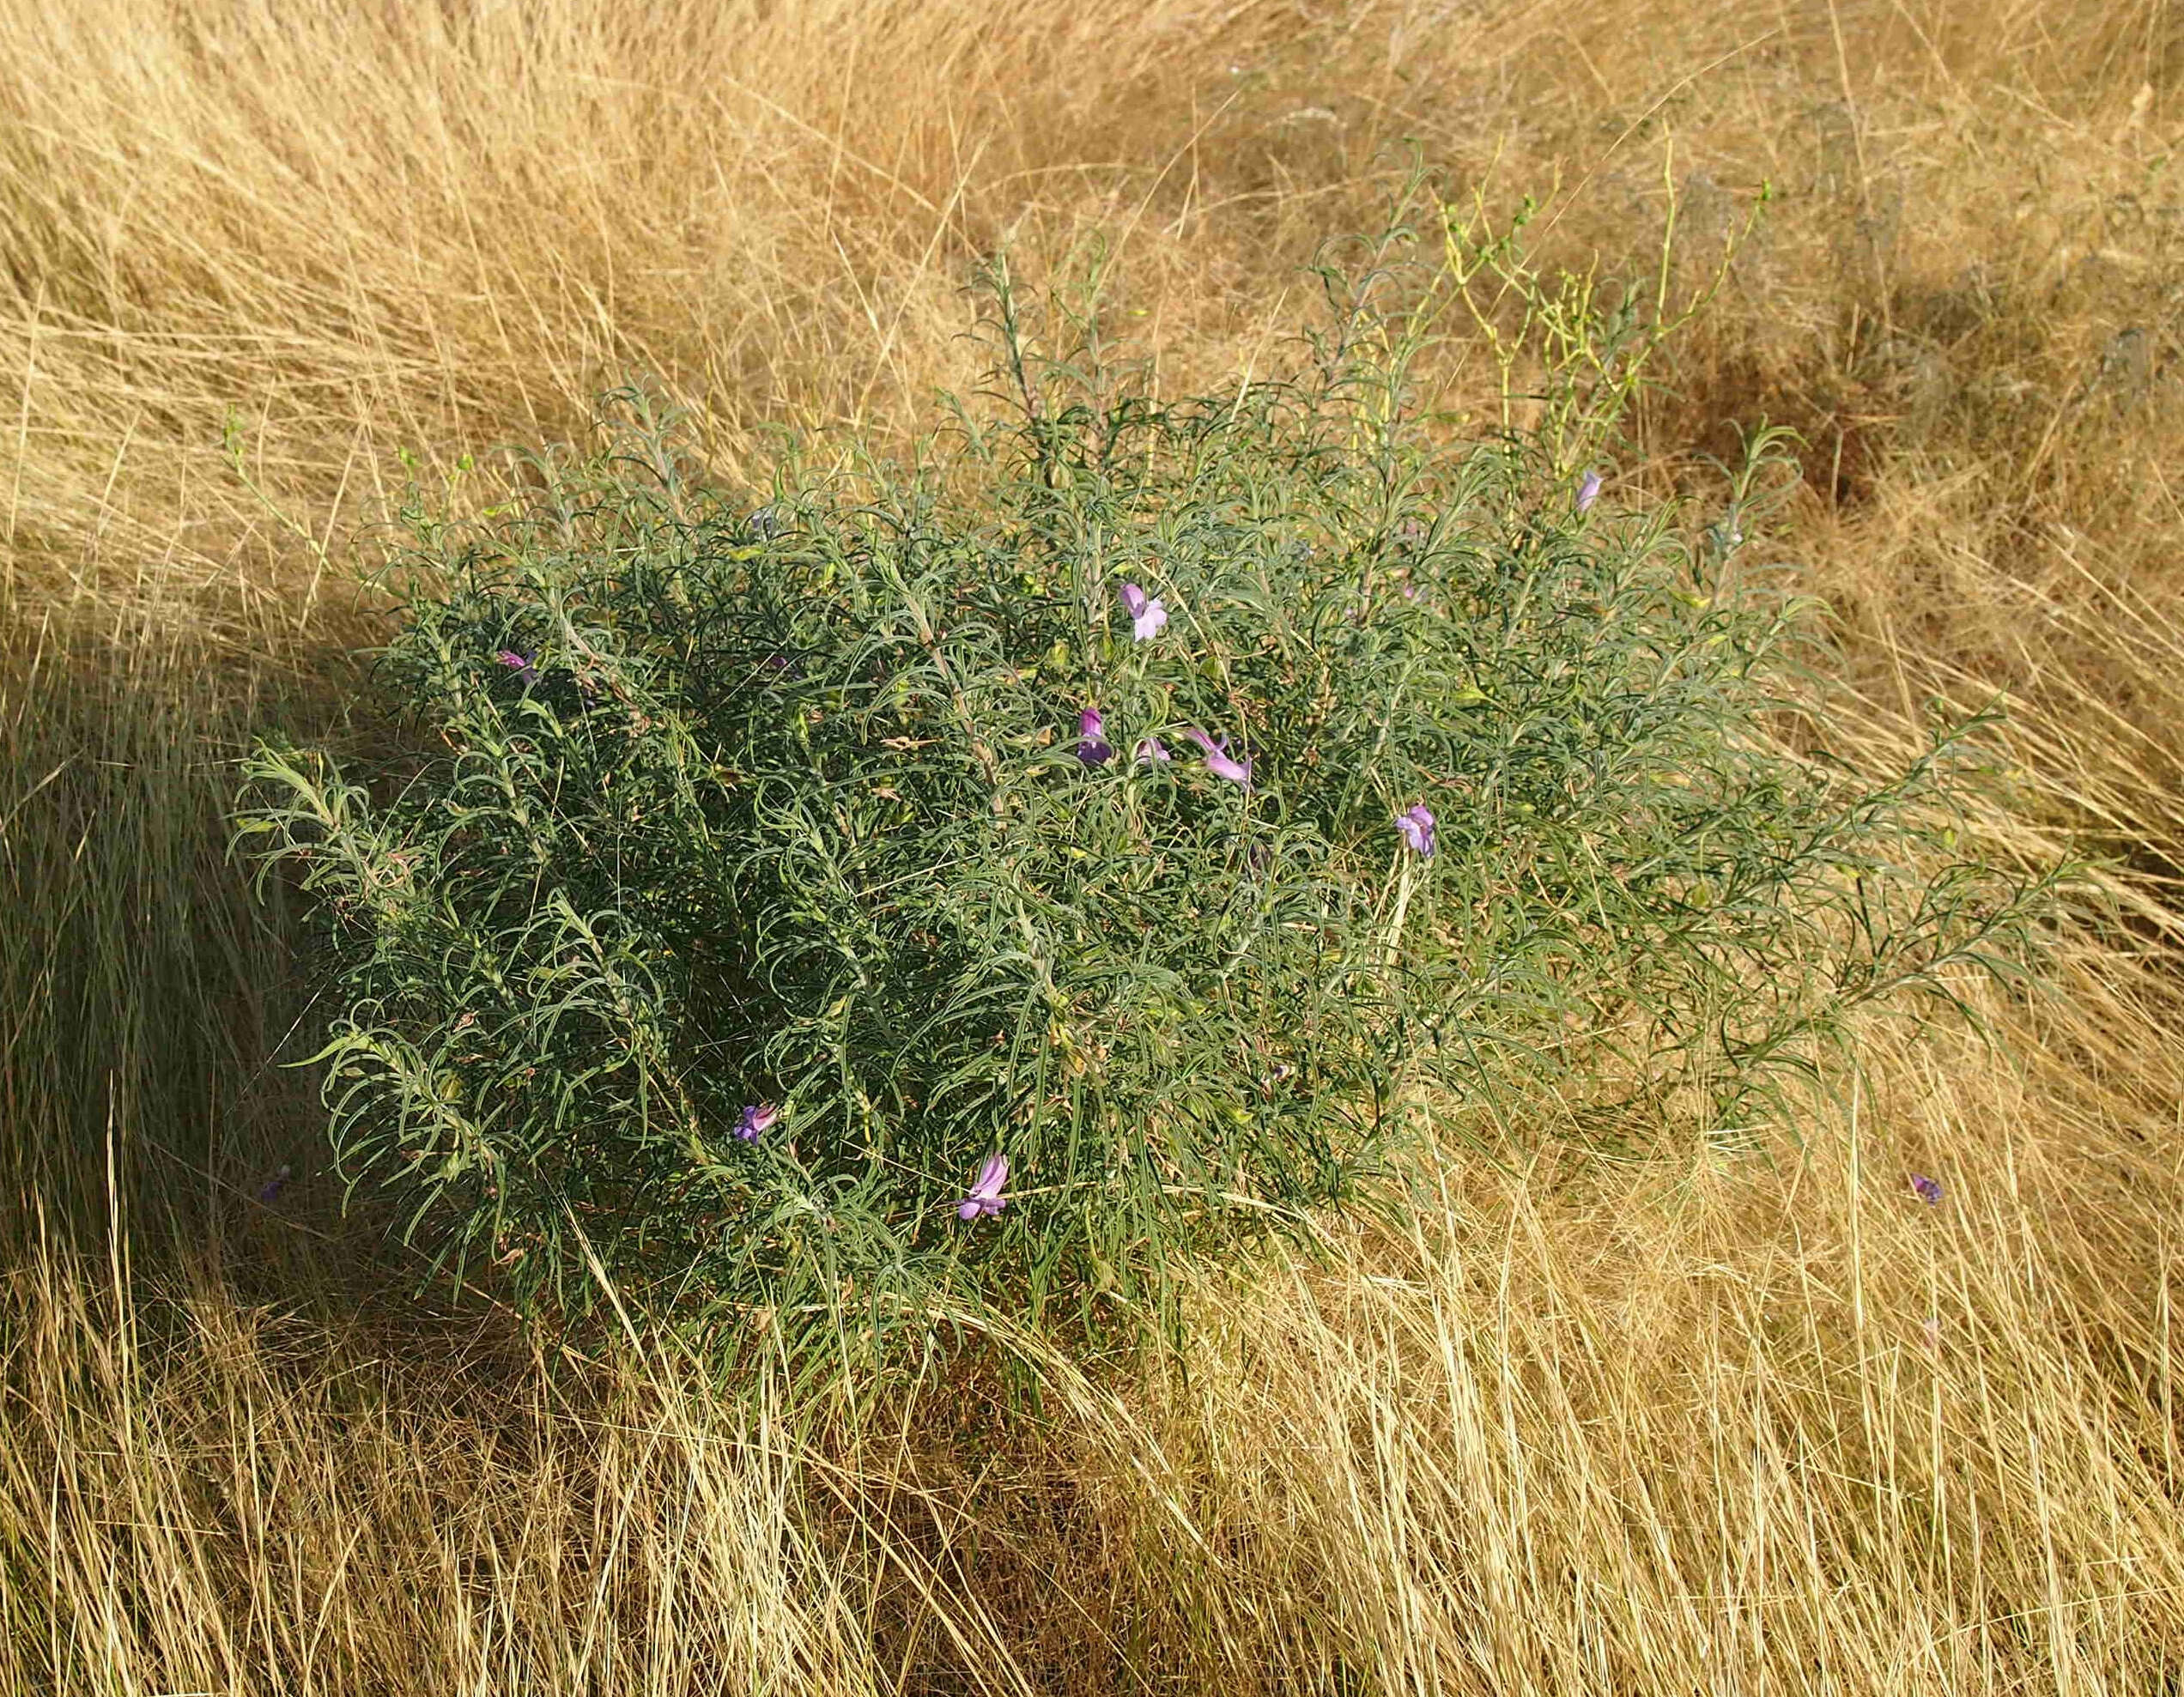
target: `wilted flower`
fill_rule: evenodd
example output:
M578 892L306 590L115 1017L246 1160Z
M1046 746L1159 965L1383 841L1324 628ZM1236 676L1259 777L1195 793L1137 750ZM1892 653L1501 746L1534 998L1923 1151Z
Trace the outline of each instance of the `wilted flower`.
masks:
M1251 783L1251 763L1248 759L1240 761L1228 755L1226 738L1217 742L1198 728L1186 728L1186 733L1204 753L1206 768L1216 775L1248 789Z
M1125 583L1120 588L1120 597L1126 611L1133 620L1133 639L1138 641L1148 640L1157 635L1167 621L1168 617L1162 600L1156 597L1149 598L1138 585Z
M1009 1166L1004 1155L996 1153L988 1155L981 1163L968 1196L957 1204L958 1219L968 1223L982 1216L998 1215L1006 1203L1001 1191L1008 1178Z
M1602 479L1597 471L1588 470L1581 481L1575 501L1576 511L1581 514L1588 511L1597 499L1602 486Z
M500 664L514 671L525 685L532 685L537 682L537 675L531 658L520 652L505 648L494 656Z
M1422 802L1397 815L1395 821L1408 845L1422 858L1432 858L1435 845L1435 816Z
M1102 765L1113 758L1114 750L1103 738L1103 718L1096 709L1086 708L1079 715L1081 739L1077 749L1077 757L1087 765Z
M1938 1205L1942 1197L1942 1187L1938 1181L1924 1174L1914 1173L1910 1176L1910 1186L1914 1194L1930 1205Z
M259 1189L257 1195L260 1203L269 1205L275 1201L292 1175L292 1167L285 1162Z
M1930 1315L1924 1322L1922 1327L1922 1337L1926 1348L1931 1351L1938 1351L1940 1344L1940 1329L1938 1317Z
M1140 741L1134 750L1133 758L1137 764L1166 763L1172 761L1172 755L1157 736L1149 736Z
M779 1120L780 1112L779 1107L768 1102L746 1106L742 1112L733 1134L740 1140L751 1143Z

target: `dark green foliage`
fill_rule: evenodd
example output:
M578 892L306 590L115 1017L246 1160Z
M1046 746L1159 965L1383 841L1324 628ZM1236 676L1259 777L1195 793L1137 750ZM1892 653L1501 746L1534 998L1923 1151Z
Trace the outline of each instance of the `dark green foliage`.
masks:
M959 421L909 470L857 458L828 474L792 457L758 510L701 481L640 397L598 458L540 458L528 508L482 525L412 518L406 604L379 675L412 717L426 754L365 786L307 754L264 750L243 824L320 900L340 1015L324 1053L336 1145L351 1181L403 1199L412 1228L455 1260L493 1256L525 1299L581 1300L588 1244L620 1285L737 1333L758 1312L868 1338L966 1302L1132 1321L1158 1315L1173 1258L1375 1191L1423 1104L1495 1101L1528 1082L1611 1078L1626 1105L1696 1085L1727 1118L1812 1058L1850 1003L1995 953L2026 897L1974 866L1914 872L1918 821L1938 820L1953 748L1878 789L1778 742L1787 646L1810 610L1734 565L1773 464L1764 435L1723 522L1693 547L1672 512L1577 512L1570 478L1524 437L1446 450L1404 414L1404 350L1348 305L1294 380L1171 404L1103 368L1089 319L1071 363L1028 357L1004 278L1004 361L1014 421ZM1006 1210L966 1225L953 1207L990 1151L1011 1163ZM1252 790L1216 777L1185 732L1198 727L1252 761ZM1117 597L1125 582L1163 598L1170 622L1140 643ZM1440 819L1435 857L1406 849L1393 815L1423 801ZM1111 761L1079 759L1079 712L1101 712ZM765 1102L782 1113L754 1142L734 1136L742 1110ZM1173 761L1132 759L1156 736Z

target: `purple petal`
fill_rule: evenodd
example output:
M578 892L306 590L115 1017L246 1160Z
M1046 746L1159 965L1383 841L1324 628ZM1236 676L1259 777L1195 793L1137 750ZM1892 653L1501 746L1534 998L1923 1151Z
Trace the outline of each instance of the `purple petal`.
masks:
M1149 599L1139 585L1126 582L1120 586L1119 596L1125 611L1135 621L1145 613Z
M270 1204L279 1195L291 1177L292 1170L289 1165L284 1163L258 1191L258 1200L263 1204Z
M779 1120L780 1112L779 1107L767 1102L744 1106L733 1133L738 1139L748 1142L754 1142Z
M1133 758L1138 764L1165 763L1172 761L1172 755L1157 736L1150 736L1144 739L1137 745Z
M1088 708L1081 712L1079 719L1081 739L1076 752L1080 761L1088 765L1104 765L1113 757L1113 748L1104 739L1103 717L1095 709Z
M1938 1205L1942 1197L1943 1189L1938 1181L1925 1174L1913 1173L1910 1179L1911 1188L1917 1196L1930 1205Z
M1435 852L1435 815L1423 803L1417 803L1396 816L1396 823L1409 846L1422 858L1431 858Z
M518 651L505 649L497 652L494 657L500 663L515 671L526 684L536 683L537 675L531 658Z
M985 1157L968 1193L956 1207L959 1220L968 1222L982 1217L998 1215L1006 1204L1001 1193L1008 1177L1009 1167L1005 1156L997 1153Z
M1218 742L1195 727L1186 728L1186 734L1204 751L1206 768L1216 776L1248 788L1251 776L1249 760L1239 761L1228 755L1225 739Z
M1207 755L1205 763L1208 769L1216 776L1248 789L1251 783L1251 768L1249 761L1238 761L1222 752Z
M1588 470L1582 480L1576 498L1575 505L1577 512L1581 514L1588 511L1597 499L1602 486L1602 479L1597 471Z
M1157 636L1168 619L1162 599L1155 598L1146 603L1143 609L1135 615L1133 622L1133 639L1139 641L1149 640Z

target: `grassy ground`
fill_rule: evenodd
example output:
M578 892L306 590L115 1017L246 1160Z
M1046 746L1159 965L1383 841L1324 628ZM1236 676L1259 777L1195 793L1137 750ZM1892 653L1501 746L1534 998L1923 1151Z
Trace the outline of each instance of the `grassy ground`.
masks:
M2184 937L2184 513L2176 494L2184 299L2184 29L2163 0L1562 4L938 3L297 7L81 0L0 7L0 1688L33 1692L845 1691L2163 1692L2184 1682L2184 1553L2171 1346L2184 1088L2176 947ZM1625 270L1657 248L1672 190L1686 251L1702 258L1763 178L1778 204L1643 415L1619 500L1684 487L1762 415L1803 432L1806 482L1771 543L1836 605L1843 644L1837 711L1879 752L1914 736L1924 699L2011 697L2019 800L1987 827L2005 852L2098 852L2105 896L2054 944L2046 994L1985 997L1998 1044L1873 1023L1861 1082L1774 1161L1590 1167L1544 1139L1447 1159L1440 1203L1408 1239L1346 1236L1326 1263L1204 1282L1189 1349L1120 1385L1049 1362L1040 1420L993 1422L987 1384L927 1383L876 1425L764 1403L731 1412L640 1347L609 1363L545 1358L474 1298L405 1296L410 1271L343 1221L300 1085L267 1059L300 1016L280 912L253 908L221 852L231 759L253 726L361 737L350 651L368 632L343 548L416 456L428 480L492 443L567 432L604 380L641 365L703 410L721 471L762 470L769 426L919 427L932 389L972 380L967 267L1004 238L1043 271L1098 233L1122 249L1127 319L1178 385L1256 367L1300 312L1299 265L1325 234L1368 226L1410 137L1461 187L1543 194L1548 249ZM1439 369L1453 405L1485 404L1485 361L1459 346ZM1908 1198L1911 1169L1942 1178L1939 1208Z

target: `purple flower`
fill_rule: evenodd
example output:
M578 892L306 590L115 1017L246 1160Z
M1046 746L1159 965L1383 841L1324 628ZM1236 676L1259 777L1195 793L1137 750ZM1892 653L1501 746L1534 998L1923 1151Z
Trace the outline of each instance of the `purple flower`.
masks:
M780 1116L779 1107L768 1102L746 1106L743 1110L733 1132L738 1140L754 1143L761 1134L775 1124Z
M1602 486L1602 479L1597 471L1588 470L1582 479L1575 500L1576 511L1580 514L1586 512L1596 500Z
M1138 585L1125 583L1119 592L1124 607L1133 621L1133 639L1138 641L1148 640L1156 636L1168 621L1168 615L1160 598L1149 598Z
M1114 750L1103 738L1103 718L1096 709L1086 708L1080 713L1079 721L1081 739L1076 751L1079 760L1088 766L1105 764L1113 758Z
M1435 816L1422 802L1397 815L1395 821L1408 845L1423 858L1433 858L1435 846Z
M526 686L537 683L537 676L531 658L518 651L505 649L495 653L494 659L514 671Z
M998 1214L1006 1203L1001 1193L1008 1178L1009 1166L1005 1156L997 1153L984 1158L968 1196L957 1204L958 1218L966 1222Z
M1251 763L1248 759L1240 761L1228 755L1226 739L1216 742L1199 729L1187 728L1185 734L1198 745L1204 753L1206 768L1216 776L1237 784L1248 790L1251 784Z
M1938 1181L1924 1174L1914 1173L1910 1176L1910 1186L1914 1194L1930 1205L1938 1205L1942 1197L1942 1187Z
M1140 741L1135 748L1133 757L1137 764L1168 763L1173 756L1157 736L1149 736Z
M292 1176L292 1167L284 1162L258 1191L258 1200L263 1204L270 1205L275 1201Z

